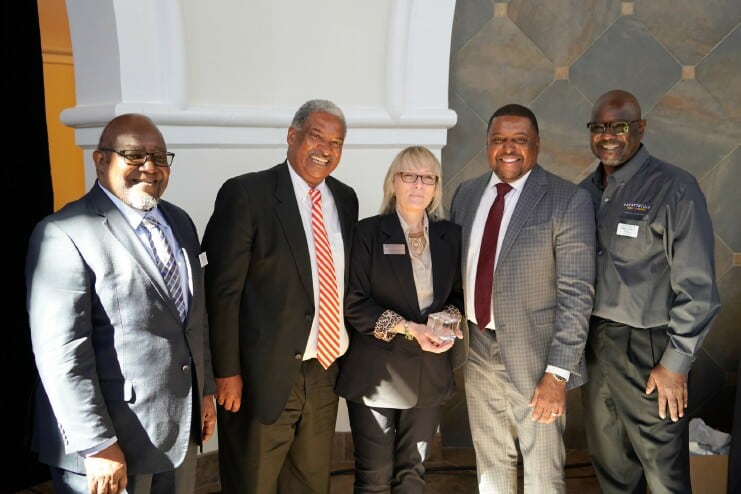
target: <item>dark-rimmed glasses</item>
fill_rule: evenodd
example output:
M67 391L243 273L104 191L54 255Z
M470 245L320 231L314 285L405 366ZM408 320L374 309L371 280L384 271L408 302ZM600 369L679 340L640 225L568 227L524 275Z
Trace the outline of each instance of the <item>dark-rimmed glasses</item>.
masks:
M599 134L610 133L614 135L623 135L629 132L630 126L641 121L639 118L638 120L628 121L602 122L588 122L586 125L592 134Z
M412 184L417 182L418 179L420 179L424 185L435 185L438 181L438 177L435 175L425 175L417 174L409 172L398 172L397 174L403 182Z
M175 154L171 152L160 152L148 153L142 150L118 150L110 148L99 148L100 151L106 151L115 153L124 158L127 164L134 166L142 166L150 159L157 167L169 167L172 165Z

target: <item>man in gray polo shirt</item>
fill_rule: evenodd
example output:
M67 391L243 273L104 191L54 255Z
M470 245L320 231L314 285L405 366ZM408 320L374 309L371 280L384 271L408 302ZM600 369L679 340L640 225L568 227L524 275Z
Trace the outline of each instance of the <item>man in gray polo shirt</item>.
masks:
M611 90L596 99L589 124L591 150L600 161L596 171L580 184L592 197L596 213L598 241L596 292L586 353L589 381L582 390L588 447L603 493L646 492L646 482L652 492L691 493L688 446L688 418L683 414L688 402L687 377L695 356L720 309L714 266L714 235L704 196L692 174L651 156L641 140L646 127L637 98L624 90Z

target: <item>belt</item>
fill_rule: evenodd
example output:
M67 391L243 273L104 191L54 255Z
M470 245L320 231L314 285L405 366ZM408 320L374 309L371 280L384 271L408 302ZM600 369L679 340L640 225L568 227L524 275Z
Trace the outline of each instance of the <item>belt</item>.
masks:
M495 333L495 329L487 328L480 328L477 324L470 320L468 320L468 322L469 330L472 326L473 327L478 330L484 329L489 332L494 333Z

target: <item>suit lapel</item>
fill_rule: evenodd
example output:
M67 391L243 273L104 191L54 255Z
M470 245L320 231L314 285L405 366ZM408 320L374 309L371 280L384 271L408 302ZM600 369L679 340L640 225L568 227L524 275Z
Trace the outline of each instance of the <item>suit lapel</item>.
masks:
M160 296L172 306L172 310L177 314L177 309L169 294L167 287L163 278L153 259L119 209L99 187L96 182L90 192L91 203L97 215L101 216L103 228L107 231L122 245L124 250L131 256L134 262L140 266Z
M296 267L306 292L311 296L313 292L313 287L309 249L294 189L290 178L287 161L273 169L276 176L275 198L276 202L275 211L293 256Z
M450 256L448 243L444 237L444 231L438 222L429 220L429 233L431 260L432 266L436 267L432 270L433 276L433 281L434 299L431 307L441 307L445 300L441 300L442 294L447 293L447 285L449 277L448 270L454 268L449 260Z
M506 257L513 245L522 228L545 194L547 190L547 181L538 164L533 169L523 188L514 210L505 234L497 263L501 263Z
M383 254L382 258L389 264L389 268L396 280L396 284L406 305L416 313L419 313L419 306L411 263L403 230L398 217L396 213L382 216L380 225L381 235L381 248L386 244L403 245L404 249L405 255L395 254Z
M474 222L480 200L491 178L491 171L475 179L472 184L471 191L465 199L464 205L465 205L464 215L459 224L462 226L463 240L463 248L462 252L468 252L472 227ZM466 272L466 266L467 256L463 255L463 272Z

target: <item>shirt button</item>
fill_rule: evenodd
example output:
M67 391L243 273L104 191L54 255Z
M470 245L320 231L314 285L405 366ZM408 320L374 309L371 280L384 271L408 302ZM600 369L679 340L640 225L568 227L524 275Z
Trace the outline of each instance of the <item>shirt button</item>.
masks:
M610 198L605 198L604 201L605 202L607 203L610 202Z

